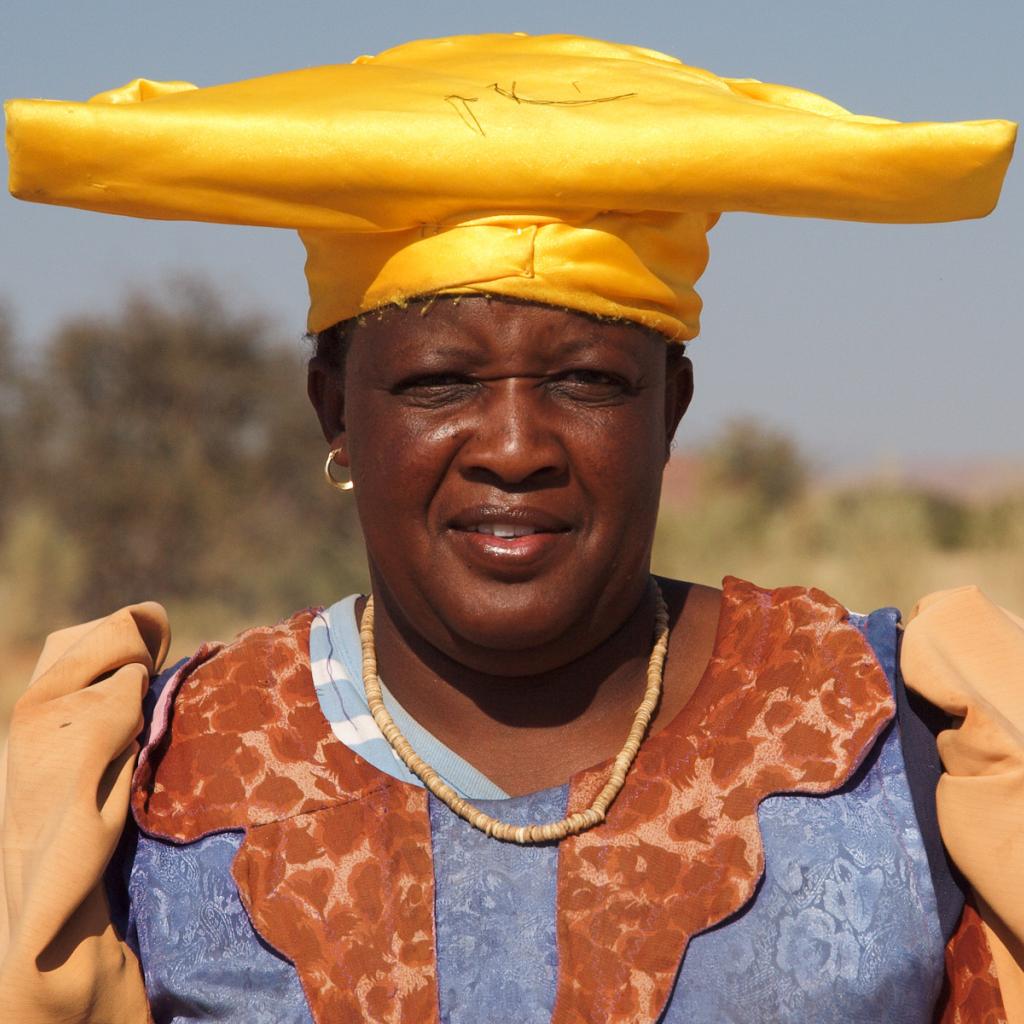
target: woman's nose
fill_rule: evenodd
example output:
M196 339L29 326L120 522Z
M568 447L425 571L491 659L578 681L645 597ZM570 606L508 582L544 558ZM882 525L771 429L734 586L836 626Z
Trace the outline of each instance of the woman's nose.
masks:
M567 452L552 409L546 407L542 386L537 380L528 378L512 378L489 383L485 400L479 405L479 416L473 427L473 433L463 446L460 455L461 469L466 474L508 487L550 484L566 473L568 466Z

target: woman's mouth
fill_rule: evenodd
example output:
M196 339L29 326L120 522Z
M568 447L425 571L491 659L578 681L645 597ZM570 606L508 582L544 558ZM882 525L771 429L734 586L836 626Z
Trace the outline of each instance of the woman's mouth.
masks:
M450 521L449 532L456 545L469 560L483 568L493 571L533 570L554 553L566 540L571 532L569 524L552 514L533 508L499 508L488 506L464 511Z
M468 532L473 532L490 535L503 539L510 539L529 536L546 531L542 531L533 527L520 524L482 523L470 528Z

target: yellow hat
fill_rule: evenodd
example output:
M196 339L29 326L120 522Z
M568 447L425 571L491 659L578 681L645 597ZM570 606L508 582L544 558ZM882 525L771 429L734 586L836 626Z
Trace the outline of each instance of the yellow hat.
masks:
M305 242L311 304L308 327L314 331L376 307L434 293L479 292L525 298L640 322L679 340L698 333L700 302L694 287L707 262L706 233L722 211L743 211L878 222L944 221L983 216L994 207L1012 150L1016 126L1004 121L905 124L852 114L820 96L783 86L719 77L653 51L569 36L480 35L413 42L348 65L325 66L208 88L140 80L82 103L16 99L6 105L12 193L19 198L127 215L295 228Z

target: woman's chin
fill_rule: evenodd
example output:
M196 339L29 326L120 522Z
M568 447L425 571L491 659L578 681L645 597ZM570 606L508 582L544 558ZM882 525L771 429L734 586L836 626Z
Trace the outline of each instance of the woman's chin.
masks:
M555 607L542 586L521 583L499 585L454 596L467 598L448 602L439 611L448 630L457 642L484 650L505 651L528 651L557 642L571 624L572 611L564 604Z
M634 552L625 544L588 544L574 531L517 538L501 538L480 534L452 537L446 544L421 553L421 570L411 575L404 564L393 565L371 558L373 585L407 629L466 667L498 675L515 675L542 671L564 664L593 648L619 627L640 601L649 581L649 550L638 546Z
M614 595L603 585L587 587L587 580L555 572L513 583L491 580L446 588L445 594L430 598L432 609L444 629L446 653L467 666L496 675L514 675L546 671L579 657L613 632L641 595Z

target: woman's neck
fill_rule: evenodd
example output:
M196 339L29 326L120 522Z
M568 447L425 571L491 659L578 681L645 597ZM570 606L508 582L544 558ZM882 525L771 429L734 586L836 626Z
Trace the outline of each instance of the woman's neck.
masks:
M379 674L395 698L422 726L512 796L565 783L571 775L615 755L621 747L643 693L653 636L654 596L648 592L623 624L602 643L571 663L538 675L512 677L468 669L434 648L389 615L384 601L375 608L375 630ZM675 581L660 582L669 608L671 635L662 699L651 730L662 728L683 708L703 674L713 647L720 608L720 591Z

